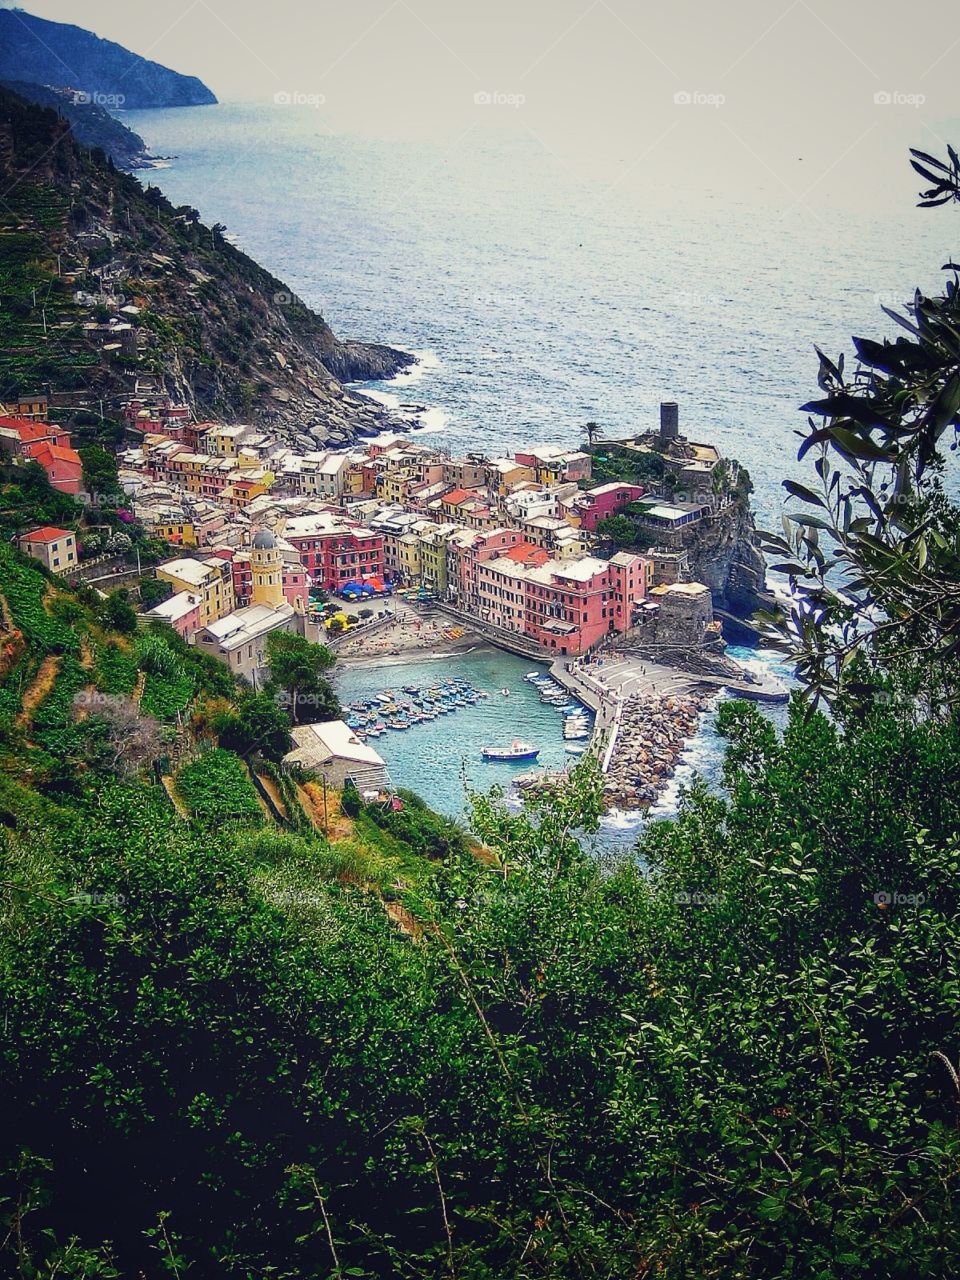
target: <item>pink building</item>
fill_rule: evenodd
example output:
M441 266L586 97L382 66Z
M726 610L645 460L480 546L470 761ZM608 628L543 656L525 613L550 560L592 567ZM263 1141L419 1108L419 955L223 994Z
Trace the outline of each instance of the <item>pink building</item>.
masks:
M525 563L506 554L478 562L476 569L476 608L479 619L521 634L547 649L562 655L576 655L590 649L609 633L628 630L637 606L644 600L652 568L643 557L621 552L609 562L590 557L568 562Z
M453 600L459 607L469 609L476 608L479 604L477 570L479 564L504 554L527 540L521 530L499 528L485 531L459 531L451 536L448 543L448 590Z
M613 482L595 487L577 496L574 512L580 516L581 527L589 532L594 532L598 522L615 514L629 503L637 500L647 492L643 486L617 482Z
M183 638L189 641L200 628L200 594L181 591L147 612L146 617L167 622Z

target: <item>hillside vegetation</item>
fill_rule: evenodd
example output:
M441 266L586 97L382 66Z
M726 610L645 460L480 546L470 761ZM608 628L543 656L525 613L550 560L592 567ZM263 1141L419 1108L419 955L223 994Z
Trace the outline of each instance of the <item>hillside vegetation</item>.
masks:
M780 538L798 593L792 643L805 681L781 733L751 703L723 703L717 723L727 745L721 793L694 784L673 819L644 827L634 856L602 861L589 847L601 814L602 780L588 756L565 787L519 811L497 794L471 796L471 837L404 793L398 810L277 767L288 725L267 692L254 694L162 626L141 631L124 601L71 593L0 544L0 1085L7 1112L0 1142L0 1274L31 1280L203 1277L274 1280L948 1280L960 1274L960 789L956 599L960 590L960 512L942 492L943 440L960 428L960 285L954 272L942 299L916 299L911 341L866 347L874 374L842 387L842 361L827 361L812 472L826 493L789 483L799 506ZM286 678L299 681L303 654L289 652ZM953 188L960 200L960 160L950 152Z
M99 153L82 150L57 112L27 103L7 90L0 90L0 175L6 188L0 218L0 397L9 398L49 386L65 410L100 411L102 400L112 418L141 385L162 389L191 406L198 416L238 418L310 435L307 443L349 439L387 424L386 412L373 402L345 390L341 381L390 376L411 359L388 347L343 341L281 282L230 243L221 226L205 227L194 209L172 206L158 190L119 172ZM106 328L111 316L123 322L131 332ZM138 309L120 314L120 302ZM76 302L77 291L94 301Z
M180 74L74 25L42 19L18 9L0 9L0 79L19 79L42 85L66 86L109 99L128 109L210 104L216 102L216 96L197 77Z

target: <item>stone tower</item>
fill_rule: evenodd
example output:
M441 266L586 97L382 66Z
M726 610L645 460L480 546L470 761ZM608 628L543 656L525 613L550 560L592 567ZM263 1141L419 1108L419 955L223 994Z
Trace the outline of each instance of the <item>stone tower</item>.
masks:
M678 404L673 401L660 402L660 429L659 433L662 444L667 444L677 439L679 435L679 415Z
M253 580L252 584L251 605L265 605L275 608L283 603L282 558L274 536L268 529L261 529L254 535L251 546L251 564Z

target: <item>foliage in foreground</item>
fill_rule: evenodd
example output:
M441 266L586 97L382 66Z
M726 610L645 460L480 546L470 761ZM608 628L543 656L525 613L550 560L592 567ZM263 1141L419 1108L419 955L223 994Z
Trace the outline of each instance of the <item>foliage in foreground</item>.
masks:
M58 1275L169 1273L234 1276L621 1277L953 1276L960 1264L954 1204L960 1167L957 1098L950 1074L959 1004L957 934L960 735L952 723L914 725L892 710L846 726L795 714L783 742L752 708L728 710L730 802L694 791L677 822L654 826L645 844L651 877L628 865L607 876L570 833L596 819L596 781L585 767L574 790L537 814L511 815L494 799L476 799L476 832L499 856L491 867L458 850L407 898L417 932L399 931L375 897L305 873L303 843L289 838L238 840L188 829L150 788L114 785L81 815L27 810L6 842L7 897L0 970L7 1024L2 1083L16 1120L4 1138L7 1271L51 1275L56 1249L113 1259L114 1271L62 1264Z

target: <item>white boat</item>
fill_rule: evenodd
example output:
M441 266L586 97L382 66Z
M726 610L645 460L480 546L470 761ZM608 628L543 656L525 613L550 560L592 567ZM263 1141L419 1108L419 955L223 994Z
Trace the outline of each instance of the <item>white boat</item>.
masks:
M484 747L481 751L482 758L487 761L526 761L535 760L539 754L539 749L526 742L514 740L509 747Z

